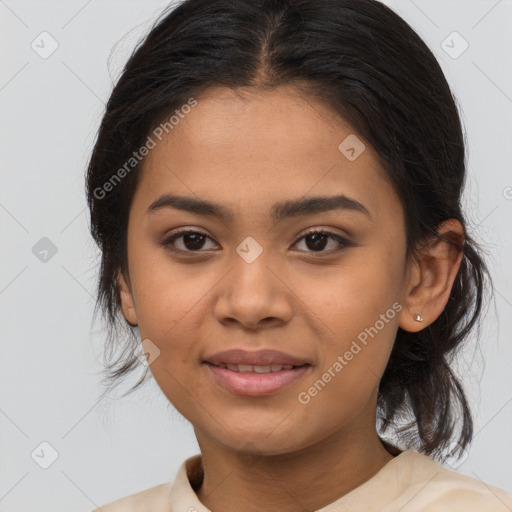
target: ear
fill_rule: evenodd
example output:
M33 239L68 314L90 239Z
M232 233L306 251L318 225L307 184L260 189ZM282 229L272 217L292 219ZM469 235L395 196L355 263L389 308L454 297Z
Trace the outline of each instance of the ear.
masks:
M134 327L138 325L136 315L135 302L133 297L133 293L130 285L132 284L128 285L129 281L125 279L125 277L121 271L119 271L117 281L120 292L122 308L123 314L126 320L130 325Z
M410 263L404 298L402 303L404 307L400 313L399 320L399 325L404 331L415 332L419 331L436 320L444 309L449 299L453 284L459 270L463 256L463 251L456 248L453 244L464 245L464 230L460 222L454 219L448 219L438 226L437 233L443 235L444 241L432 236L418 252L418 257ZM415 320L417 314L422 315L424 322L419 322Z

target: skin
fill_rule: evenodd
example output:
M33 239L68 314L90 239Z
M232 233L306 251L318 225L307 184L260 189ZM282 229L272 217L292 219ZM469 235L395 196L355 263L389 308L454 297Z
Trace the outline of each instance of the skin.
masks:
M404 212L370 145L352 162L337 147L354 130L322 105L286 86L266 93L250 90L234 92L226 88L212 88L148 155L131 208L128 227L128 276L119 275L123 314L130 324L139 326L142 339L150 339L161 352L149 367L161 390L178 411L192 423L202 452L205 476L197 497L213 512L262 511L301 512L322 508L369 479L394 457L381 444L375 425L377 392L398 328L413 332L424 328L442 314L463 256L445 242L433 242L422 249L419 260L406 261ZM310 372L296 384L271 395L259 397L236 396L215 383L206 367L201 364L206 355L237 347L252 350L274 348L311 361ZM364 204L372 217L353 211L336 210L273 222L268 215L273 204L284 200L342 193ZM309 389L365 329L371 326L397 302L403 307L308 404L299 403L298 394ZM148 216L145 210L165 192L219 202L235 213L230 222L166 207ZM189 252L179 255L160 245L168 236L188 227L207 235L202 248L186 237L175 239L174 248ZM335 239L325 238L325 248L317 249L305 235L312 228L325 229L356 244L340 248ZM262 254L249 264L235 250L250 235L262 247ZM462 242L463 227L452 219L438 229ZM413 320L421 312L424 324Z

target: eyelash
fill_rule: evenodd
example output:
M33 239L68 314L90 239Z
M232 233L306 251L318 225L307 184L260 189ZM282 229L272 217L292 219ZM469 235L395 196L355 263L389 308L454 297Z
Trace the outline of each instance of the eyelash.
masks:
M317 257L321 257L336 254L348 247L355 245L355 244L340 236L332 232L323 230L311 230L299 238L294 244L294 245L303 239L314 234L319 234L324 235L337 241L342 246L339 248L334 250L317 252L313 251L299 251L302 252L309 252ZM197 234L212 239L206 234L196 230L183 230L168 237L160 243L162 246L171 251L183 254L192 253L202 253L207 251L199 250L195 251L178 249L174 248L172 244L175 240L188 234Z

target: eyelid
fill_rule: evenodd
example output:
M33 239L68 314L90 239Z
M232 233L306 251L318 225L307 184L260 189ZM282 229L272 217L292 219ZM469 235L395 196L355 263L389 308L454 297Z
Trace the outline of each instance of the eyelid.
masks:
M347 238L332 231L326 228L317 227L315 228L310 228L305 232L304 232L293 242L292 246L300 242L301 240L309 235L316 234L321 234L338 242L341 247L333 250L314 252L316 251L296 251L300 253L307 253L319 257L337 254L347 247L355 246L358 245ZM165 248L173 252L183 254L198 254L196 255L209 252L201 249L196 251L188 250L176 249L172 247L172 242L184 235L191 234L197 234L202 235L218 244L212 237L198 228L183 228L185 229L173 233L165 238L160 244Z
M338 248L325 251L321 251L317 252L313 251L298 251L296 252L310 254L315 256L313 257L324 257L333 256L338 254L348 247L356 246L357 244L351 241L347 238L337 233L325 228L310 228L305 232L298 236L297 240L292 244L295 245L303 239L309 235L316 234L316 233L321 234L338 242L339 246Z
M202 235L218 244L211 236L197 228L185 228L185 229L172 233L171 235L165 236L160 245L169 250L176 253L185 254L197 254L208 253L204 250L191 251L187 251L173 248L171 243L178 239L182 236L189 234L197 234Z

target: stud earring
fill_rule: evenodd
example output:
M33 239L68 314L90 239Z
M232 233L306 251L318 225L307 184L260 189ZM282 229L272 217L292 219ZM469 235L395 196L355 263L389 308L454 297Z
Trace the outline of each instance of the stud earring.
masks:
M424 321L423 317L419 314L417 314L416 313L415 320L419 322L424 322Z

